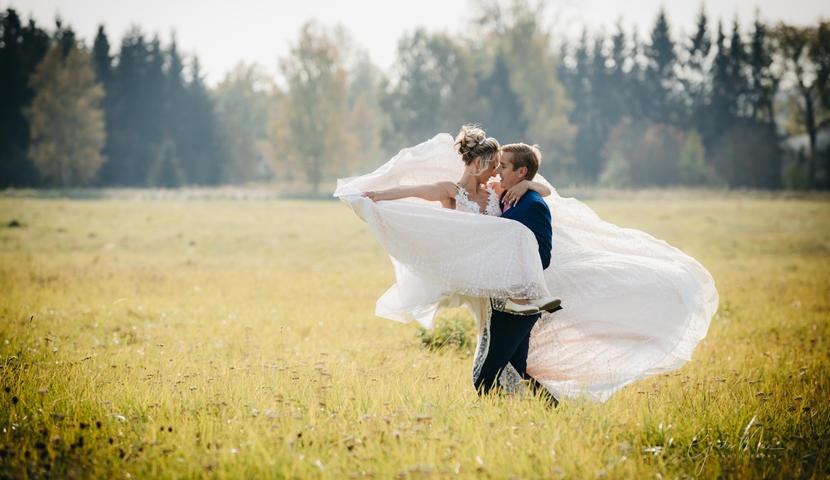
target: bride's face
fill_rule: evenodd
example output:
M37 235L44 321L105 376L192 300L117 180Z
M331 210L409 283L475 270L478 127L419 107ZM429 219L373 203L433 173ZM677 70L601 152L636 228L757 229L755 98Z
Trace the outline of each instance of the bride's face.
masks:
M477 172L479 172L477 176L481 183L486 183L487 180L495 176L499 163L500 152L490 157L490 160L486 166L482 167L483 161L481 157L477 157L475 161L477 165Z

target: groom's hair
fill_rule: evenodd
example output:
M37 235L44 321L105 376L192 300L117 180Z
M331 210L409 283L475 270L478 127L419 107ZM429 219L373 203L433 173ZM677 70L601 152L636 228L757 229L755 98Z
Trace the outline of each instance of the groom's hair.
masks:
M538 170L541 158L541 154L538 145L531 146L524 143L515 143L502 146L502 152L509 152L513 154L512 160L513 170L523 167L527 167L525 178L532 181Z

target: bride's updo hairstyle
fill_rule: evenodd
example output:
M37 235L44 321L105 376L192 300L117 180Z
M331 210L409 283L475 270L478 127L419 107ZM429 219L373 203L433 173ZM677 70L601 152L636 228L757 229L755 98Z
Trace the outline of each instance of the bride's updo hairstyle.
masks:
M540 150L538 145L531 146L524 143L516 143L506 145L502 147L502 152L509 152L513 154L512 159L512 165L514 171L522 167L527 167L527 172L524 179L532 180L536 174L538 170L541 158Z
M496 139L491 137L487 138L484 130L473 125L464 125L457 136L455 142L456 151L460 154L465 165L469 165L474 161L476 157L481 157L481 168L483 169L487 167L492 159L496 157L500 149L500 145Z

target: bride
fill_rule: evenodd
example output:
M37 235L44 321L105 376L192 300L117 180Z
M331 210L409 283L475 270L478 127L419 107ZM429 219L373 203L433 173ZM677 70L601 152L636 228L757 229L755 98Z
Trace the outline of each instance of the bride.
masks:
M411 197L440 202L443 207L466 212L494 216L501 216L500 197L506 204L513 205L529 190L535 191L544 197L551 194L551 190L542 184L525 179L505 191L496 183L486 185L489 180L495 176L501 155L500 145L495 138L487 137L481 128L464 125L456 138L454 146L465 165L461 178L456 182L442 181L431 184L417 185L405 185L379 191L367 191L362 194L374 201L393 200ZM552 311L560 306L561 300L554 297L544 297L528 299L508 299L503 306L506 312L525 314L534 314L540 311Z
M564 310L543 314L530 333L526 371L557 398L586 398L603 401L624 386L639 379L676 369L689 360L697 343L705 337L711 317L717 308L718 296L711 275L697 261L677 249L640 231L621 228L600 219L589 207L573 199L560 197L540 174L524 187L551 194L544 199L551 212L552 245L550 266L542 271L537 242L531 231L518 222L483 213L499 213L485 187L465 181L466 161L460 161L452 136L442 133L421 144L404 150L369 175L339 181L335 194L366 221L391 258L398 281L377 301L376 315L403 322L415 320L429 329L441 308L464 306L472 313L479 329L474 370L482 361L482 347L488 341L492 298L537 299L553 294L564 300ZM415 185L443 185L444 190L407 198ZM468 200L479 208L458 208ZM510 202L521 192L505 193ZM494 166L480 160L477 169ZM461 177L455 191L448 185ZM448 208L435 209L435 201ZM401 198L395 201L379 201L390 197Z

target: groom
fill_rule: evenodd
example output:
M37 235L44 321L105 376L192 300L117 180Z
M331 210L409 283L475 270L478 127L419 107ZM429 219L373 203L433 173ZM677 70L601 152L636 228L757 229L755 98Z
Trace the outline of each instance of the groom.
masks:
M558 403L536 380L529 376L526 371L530 332L541 314L517 315L502 311L503 301L492 300L493 309L490 324L489 344L485 358L479 371L474 370L474 385L479 393L487 393L498 386L498 376L509 362L524 379L529 380L532 388L547 396L555 407ZM531 230L536 238L543 270L550 265L552 237L551 216L548 206L537 192L531 190L524 194L515 205L502 204L502 217L518 221ZM525 179L531 180L539 169L539 150L523 143L503 145L500 163L496 171L501 176L501 186L506 190Z

